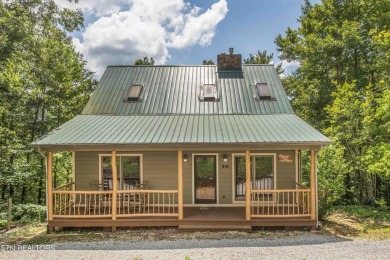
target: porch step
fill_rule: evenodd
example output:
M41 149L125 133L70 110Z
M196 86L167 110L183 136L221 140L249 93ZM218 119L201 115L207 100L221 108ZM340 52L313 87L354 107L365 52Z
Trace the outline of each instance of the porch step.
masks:
M236 231L251 232L252 230L252 226L250 225L237 225L212 224L214 225L206 224L191 224L193 225L187 224L182 224L184 225L179 225L178 230L179 231L185 232L206 231Z

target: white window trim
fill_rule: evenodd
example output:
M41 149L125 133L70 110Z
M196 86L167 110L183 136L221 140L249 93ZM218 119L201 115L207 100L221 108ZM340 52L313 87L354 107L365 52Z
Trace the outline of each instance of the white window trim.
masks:
M245 199L244 201L240 200L236 200L235 191L235 185L236 187L235 178L235 157L241 156L240 157L244 156L245 158L245 153L233 153L232 156L232 198L233 204L245 204ZM277 153L250 153L250 156L273 156L274 166L274 170L273 174L274 178L274 188L276 191L277 187L277 174L276 176L277 170L277 160L276 162ZM253 172L251 168L251 176Z
M140 183L143 183L143 154L116 154L116 157L139 157L140 159ZM102 184L102 157L112 157L112 154L99 154L99 184ZM119 174L121 174L120 172Z
M219 172L219 154L217 153L192 153L192 189L191 187L192 195L192 205L202 206L206 206L219 205ZM194 157L198 155L201 155L199 156L206 155L215 155L216 157L216 204L202 204L198 203L197 205L195 202L195 193L194 186L195 180L194 176L195 172L195 164Z

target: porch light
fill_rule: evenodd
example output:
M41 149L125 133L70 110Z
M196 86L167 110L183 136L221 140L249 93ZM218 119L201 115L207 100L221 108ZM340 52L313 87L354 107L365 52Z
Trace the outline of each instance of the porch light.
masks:
M187 162L188 159L186 154L184 154L183 157L183 161L186 162Z
M228 158L226 154L224 154L223 157L223 161L226 162L228 161Z

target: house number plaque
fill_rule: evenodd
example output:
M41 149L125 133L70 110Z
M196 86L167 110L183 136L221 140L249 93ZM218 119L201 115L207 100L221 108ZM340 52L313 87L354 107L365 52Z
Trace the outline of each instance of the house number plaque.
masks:
M294 162L293 161L293 160L291 155L285 155L279 154L281 155L278 155L279 162L290 163Z

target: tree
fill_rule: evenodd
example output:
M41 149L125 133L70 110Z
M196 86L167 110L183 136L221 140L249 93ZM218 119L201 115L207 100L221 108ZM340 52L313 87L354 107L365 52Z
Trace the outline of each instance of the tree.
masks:
M7 195L15 198L14 201L43 203L45 196L45 169L43 157L36 151L29 148L29 143L52 130L80 113L96 83L91 72L85 69L85 64L80 53L76 53L70 37L66 34L82 27L83 19L81 12L61 9L52 0L12 1L0 2L0 68L0 152L1 156L0 183L3 200ZM63 158L69 159L69 154L64 153Z
M202 64L205 65L215 65L215 64L211 59L209 60L203 60Z
M280 35L275 38L281 60L297 61L300 65L296 71L282 80L296 112L310 123L328 134L335 143L338 152L332 154L342 156L336 160L340 162L339 168L347 167L343 173L344 187L343 200L347 203L373 203L377 200L384 199L390 204L390 196L385 191L390 189L387 164L389 153L389 130L382 125L389 126L389 111L385 105L390 84L388 71L390 67L390 45L389 20L390 2L386 0L371 1L345 0L338 1L324 0L319 4L312 5L306 0L299 19L300 25L297 29L286 28L285 36Z
M135 65L154 65L154 60L151 56L150 60L150 62L148 58L149 57L144 57L143 61L142 59L139 59L135 61Z
M268 55L266 50L262 51L258 50L257 54L249 54L249 58L248 59L244 59L244 63L247 64L273 64L273 55L272 53ZM275 66L276 70L279 75L284 73L284 69L282 67L282 63L280 63Z

